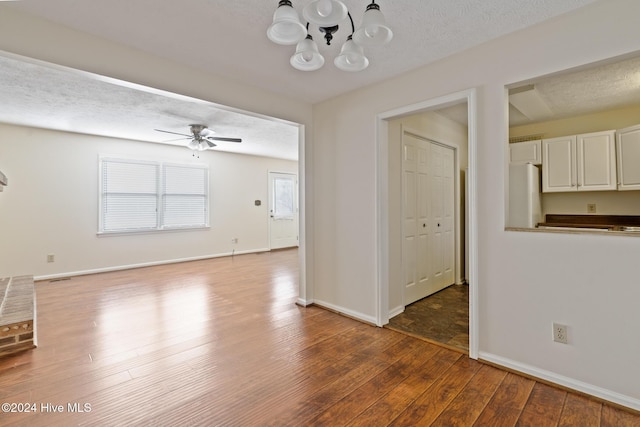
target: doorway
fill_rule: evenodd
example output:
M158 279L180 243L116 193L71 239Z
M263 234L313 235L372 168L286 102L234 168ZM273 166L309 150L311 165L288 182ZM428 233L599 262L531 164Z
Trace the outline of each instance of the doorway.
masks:
M467 177L467 185L458 192L466 196L456 200L456 206L463 210L466 204L465 216L459 216L465 220L456 221L457 247L455 262L456 269L455 278L456 283L468 282L468 300L469 358L478 359L477 270L476 168L476 89L470 89L379 114L377 118L377 166L378 188L377 196L378 238L379 243L377 252L379 264L378 275L377 311L378 315L376 320L380 326L388 324L390 318L403 312L405 307L401 251L402 246L401 205L400 195L401 189L401 150L389 139L393 126L399 126L393 121L427 112L443 112L450 109L458 109L466 123L464 134L467 142L467 147L459 152L460 169L458 185L464 184ZM401 135L400 130L394 134ZM440 138L429 138L437 141Z

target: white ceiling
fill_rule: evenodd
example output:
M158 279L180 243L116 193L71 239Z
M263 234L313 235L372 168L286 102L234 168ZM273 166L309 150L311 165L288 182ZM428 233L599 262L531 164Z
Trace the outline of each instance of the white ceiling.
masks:
M331 46L324 45L320 33L312 32L327 60L322 70L306 73L293 69L288 62L295 47L274 45L265 36L278 0L243 1L215 0L24 0L1 3L0 8L11 8L159 56L244 83L313 103L392 77L492 39L589 4L596 0L378 0L380 7L394 33L392 42L385 47L365 49L372 64L364 72L348 73L337 70L332 62L348 32L348 19L336 34ZM25 115L38 122L20 124L158 142L165 140L153 128L188 133L188 124L199 121L215 130L218 136L243 137L243 144L220 144L219 148L225 150L277 148L277 141L284 141L273 155L290 159L293 154L283 154L284 144L294 149L297 144L297 126L254 116L240 117L239 112L196 100L142 88L63 69L6 58L0 62L0 84L19 87L1 89L0 99L15 99L12 114L0 113L0 122L15 123ZM357 28L368 1L343 0L351 11ZM43 117L48 117L56 111L58 125L44 123ZM57 79L64 91L44 83L47 78ZM292 0L298 12L308 1ZM86 99L85 93L92 93L92 99Z

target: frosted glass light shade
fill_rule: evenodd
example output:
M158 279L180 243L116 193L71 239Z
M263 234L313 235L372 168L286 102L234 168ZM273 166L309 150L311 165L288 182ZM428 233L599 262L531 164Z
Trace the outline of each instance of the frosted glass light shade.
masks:
M342 21L347 18L348 10L346 6L341 1L335 0L314 0L305 7L304 7L302 15L307 21L321 27L330 27L338 24Z
M197 140L195 139L193 139L189 142L188 147L189 149L193 150L197 150L199 145Z
M361 71L368 67L369 61L364 54L363 48L359 46L349 37L349 38L342 47L339 55L333 60L336 67L343 71L349 71L354 72Z
M368 5L363 17L362 23L360 27L353 35L353 40L358 44L365 47L374 46L380 46L389 42L392 38L393 34L390 28L386 26L385 19L377 4L371 3L373 4Z
M314 71L320 68L324 65L324 57L319 53L317 44L309 37L308 37L297 44L295 55L294 53L290 60L290 64L295 68L302 71Z
M196 151L203 151L209 148L210 148L206 141L203 139L199 140L195 139L192 139L187 146L190 149Z
M298 43L306 37L307 33L306 27L301 23L298 14L292 6L290 1L281 1L278 7L274 13L273 22L267 30L267 36L274 43L282 45L294 45Z

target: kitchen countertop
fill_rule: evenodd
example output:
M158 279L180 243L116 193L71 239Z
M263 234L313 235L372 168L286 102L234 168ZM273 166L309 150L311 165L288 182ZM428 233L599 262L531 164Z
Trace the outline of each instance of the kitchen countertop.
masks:
M632 215L578 215L556 214L547 214L544 222L539 223L536 228L507 228L507 230L520 231L553 232L582 234L587 233L607 234L612 233L624 235L640 236L640 216Z
M600 229L605 229L613 231L624 231L624 227L640 227L640 216L632 215L580 215L558 214L546 214L544 222L538 224L538 226L549 227L587 228Z

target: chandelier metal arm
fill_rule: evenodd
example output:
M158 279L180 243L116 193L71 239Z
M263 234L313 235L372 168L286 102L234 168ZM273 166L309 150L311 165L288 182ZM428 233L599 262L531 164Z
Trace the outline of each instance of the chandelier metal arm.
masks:
M333 38L333 33L337 32L340 26L336 25L329 27L319 27L319 31L325 34L324 36L327 45L330 45ZM352 28L351 37L355 31L354 23L350 12L347 12L347 17L348 15ZM307 22L307 32L309 27L309 22Z
M347 14L350 20L351 25L352 29L352 30L351 34L352 36L355 31L355 29L354 22L350 13L349 11Z

